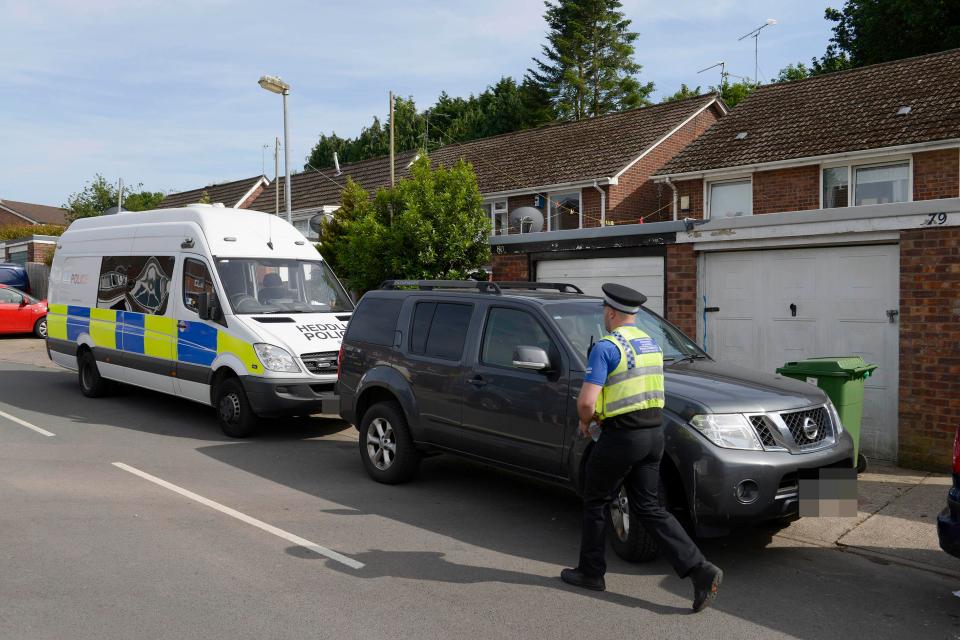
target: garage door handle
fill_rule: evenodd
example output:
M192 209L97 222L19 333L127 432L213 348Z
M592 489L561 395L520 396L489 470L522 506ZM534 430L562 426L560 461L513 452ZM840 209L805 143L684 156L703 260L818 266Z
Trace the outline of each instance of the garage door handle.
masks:
M705 314L707 312L717 312L721 311L719 307L705 307L704 310Z

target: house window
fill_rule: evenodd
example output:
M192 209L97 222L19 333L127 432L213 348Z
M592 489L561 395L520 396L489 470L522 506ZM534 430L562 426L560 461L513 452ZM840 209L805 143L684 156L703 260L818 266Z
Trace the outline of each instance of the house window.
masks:
M16 264L22 265L26 264L27 260L28 253L26 248L21 249L11 250L10 249L9 254L8 262Z
M909 162L892 165L855 167L855 191L854 202L855 206L866 205L905 202L909 201Z
M551 194L549 198L549 214L550 222L549 229L556 230L577 229L581 228L581 208L580 191L557 194Z
M509 224L508 205L507 200L495 200L484 204L483 206L491 220L491 235L506 235L510 233Z
M723 218L747 216L752 215L752 184L750 179L743 180L709 183L709 218Z
M823 169L822 179L823 193L822 208L826 208L847 207L849 199L849 168L846 166Z

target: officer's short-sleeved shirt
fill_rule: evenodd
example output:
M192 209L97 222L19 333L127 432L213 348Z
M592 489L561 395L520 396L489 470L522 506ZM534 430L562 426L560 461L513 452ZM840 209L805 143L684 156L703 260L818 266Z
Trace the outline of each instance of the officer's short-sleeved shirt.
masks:
M593 345L588 357L588 363L584 382L604 386L609 375L620 364L621 356L619 348L609 340L601 340ZM615 422L625 428L632 429L661 425L662 410L658 408L652 408L628 413L608 419L606 424ZM632 341L635 350L639 353L660 352L659 346L650 337Z
M608 340L601 340L593 345L589 355L586 373L584 381L603 387L610 372L614 371L619 364L621 359L620 351L618 347Z

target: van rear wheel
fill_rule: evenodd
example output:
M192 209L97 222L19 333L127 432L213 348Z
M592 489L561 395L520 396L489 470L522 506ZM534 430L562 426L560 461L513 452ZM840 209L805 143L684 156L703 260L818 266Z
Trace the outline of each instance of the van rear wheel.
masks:
M106 395L110 389L110 382L105 379L100 375L94 355L89 349L84 349L78 358L78 374L80 389L84 396L91 398L96 398Z
M215 407L217 411L219 424L226 435L233 438L243 438L255 434L257 423L257 417L251 409L242 385L237 378L228 378L218 385L215 396Z

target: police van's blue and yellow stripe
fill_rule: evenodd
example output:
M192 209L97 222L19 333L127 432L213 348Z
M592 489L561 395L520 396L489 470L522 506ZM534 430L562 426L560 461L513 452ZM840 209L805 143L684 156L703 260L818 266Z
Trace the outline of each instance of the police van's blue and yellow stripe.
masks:
M209 382L211 364L219 354L231 354L240 359L249 375L262 375L263 371L252 345L228 333L199 321L178 321L173 318L125 311L58 304L49 304L47 322L49 348L54 351L75 355L81 334L89 334L98 360L200 382Z

